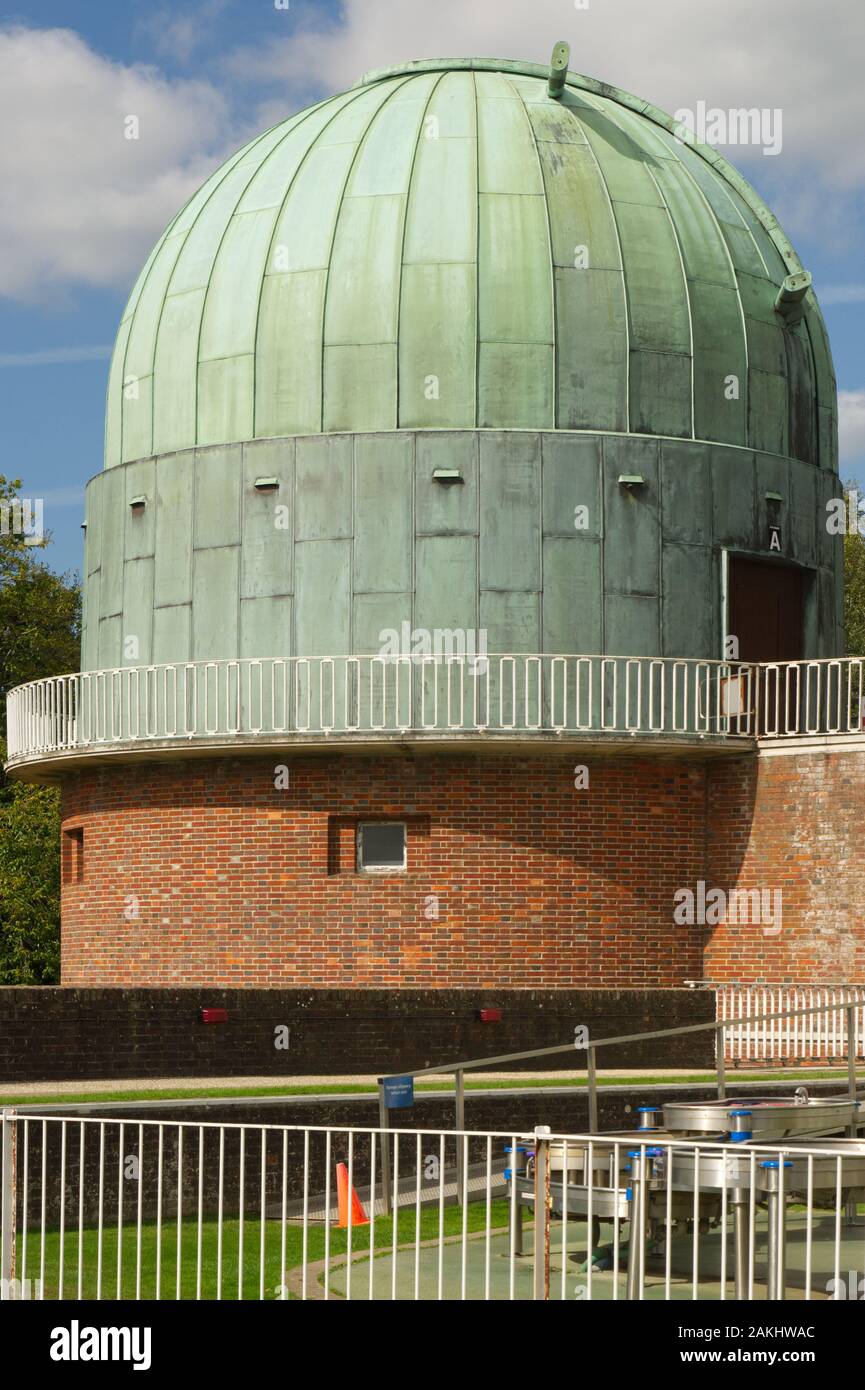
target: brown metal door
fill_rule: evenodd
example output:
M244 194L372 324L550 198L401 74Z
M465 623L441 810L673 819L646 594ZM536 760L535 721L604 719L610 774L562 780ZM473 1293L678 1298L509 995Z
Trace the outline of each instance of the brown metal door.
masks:
M739 638L739 660L746 662L767 662L799 660L803 655L803 620L802 571L789 566L731 557L730 570L729 634Z
M781 564L731 557L729 575L729 635L739 638L739 661L759 663L799 661L803 655L803 574L801 570ZM795 721L795 678L786 672L778 673L760 671L758 687L754 691L754 705L758 707L758 733L778 732L791 729L791 719Z

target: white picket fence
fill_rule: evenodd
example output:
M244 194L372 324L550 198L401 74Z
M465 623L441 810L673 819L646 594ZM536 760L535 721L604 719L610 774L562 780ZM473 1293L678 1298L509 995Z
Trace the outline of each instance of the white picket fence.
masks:
M847 1058L847 1014L841 1009L803 1018L763 1020L762 1015L847 1003L862 1004L854 1012L854 1052L858 1059L865 1058L865 985L844 985L816 987L755 987L721 986L716 988L717 1020L735 1023L725 1030L726 1043L725 1058L732 1062L804 1061L841 1060Z

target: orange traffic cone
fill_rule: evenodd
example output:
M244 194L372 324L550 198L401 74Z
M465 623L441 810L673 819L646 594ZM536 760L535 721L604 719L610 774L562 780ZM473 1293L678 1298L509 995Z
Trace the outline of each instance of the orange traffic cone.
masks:
M348 1169L344 1163L338 1163L336 1167L338 1207L338 1217L337 1228L346 1228L349 1224L349 1190L351 1195L351 1223L352 1227L370 1224L364 1208L353 1186L349 1189Z

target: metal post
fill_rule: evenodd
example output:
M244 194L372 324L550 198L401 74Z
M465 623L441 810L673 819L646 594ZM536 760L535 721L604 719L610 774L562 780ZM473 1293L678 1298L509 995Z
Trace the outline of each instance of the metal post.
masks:
M455 1126L457 1131L456 1150L457 1196L458 1202L462 1204L464 1176L464 1144L461 1136L465 1128L465 1108L464 1075L463 1070L459 1069L455 1072Z
M379 1093L379 1128L381 1136L381 1162L383 1209L385 1215L390 1215L392 1207L390 1171L389 1128L389 1112L385 1103L384 1080L380 1077L378 1081ZM442 1174L441 1181L445 1180Z
M777 1298L777 1282L778 1260L777 1242L778 1222L778 1200L777 1191L770 1190L767 1195L768 1240L767 1251L767 1296L768 1300L773 1301Z
M15 1273L16 1169L16 1149L17 1135L16 1112L14 1108L3 1108L0 1114L0 1136L2 1140L2 1167L0 1171L0 1299L12 1299Z
M855 1006L848 1004L846 1009L848 1080L848 1091L850 1100L855 1102L857 1095L856 1060L857 1050ZM856 1137L857 1129L854 1118L848 1130L850 1137Z
M748 1301L749 1278L750 1222L749 1189L738 1185L733 1189L731 1197L734 1227L734 1267L735 1297L737 1301ZM753 1138L753 1113L746 1109L736 1109L729 1112L730 1126L730 1142L735 1143L747 1143Z
M857 1054L856 1023L856 1011L855 1006L848 1004L846 1011L848 1082L848 1095L853 1104L850 1123L847 1129L847 1136L855 1139L858 1134L855 1103L857 1098L856 1062ZM857 1202L855 1196L848 1196L845 1209L845 1225L849 1227L856 1224Z
M626 1297L627 1301L640 1301L643 1297L644 1276L645 1216L646 1207L645 1198L646 1160L645 1150L631 1152L631 1188Z
M778 1164L778 1182L779 1190L777 1215L778 1219L777 1249L778 1253L778 1264L776 1296L778 1300L786 1300L786 1214L787 1204L785 1192L785 1169L792 1167L791 1163L782 1159Z
M509 1232L513 1246L514 1256L522 1257L524 1253L523 1224L523 1204L521 1199L519 1183L521 1179L527 1176L527 1158L520 1153L520 1147L515 1142L510 1148L510 1177L508 1189Z
M786 1299L786 1205L782 1170L793 1166L788 1160L767 1160L760 1165L765 1171L767 1203L768 1241L767 1255L768 1273L767 1297L770 1301Z
M717 1094L719 1099L726 1099L726 1070L725 1047L726 1030L723 1022L716 1030L716 1061L717 1083Z
M550 1293L550 1212L551 1206L550 1183L549 1142L550 1126L537 1126L535 1130L535 1170L533 1243L534 1247L533 1298L537 1301L548 1301Z
M595 1048L591 1045L588 1050L587 1059L588 1105L589 1124L588 1131L591 1135L598 1133L597 1081L596 1072L596 1055Z
M735 1299L739 1301L748 1301L749 1239L749 1201L747 1189L739 1187L733 1189L731 1200L733 1211L734 1239L734 1265Z

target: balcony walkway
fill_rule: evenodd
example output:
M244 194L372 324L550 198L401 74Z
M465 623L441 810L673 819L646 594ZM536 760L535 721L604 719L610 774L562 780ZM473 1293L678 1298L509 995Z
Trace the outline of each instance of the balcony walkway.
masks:
M319 749L349 745L356 751L396 746L505 751L580 748L592 754L690 756L741 754L761 741L802 739L820 743L832 735L855 741L863 737L863 658L841 658L762 665L678 658L513 654L438 656L364 656L247 659L133 666L54 677L16 688L8 696L8 771L31 780L53 780L59 773L95 761L269 753L288 748Z

